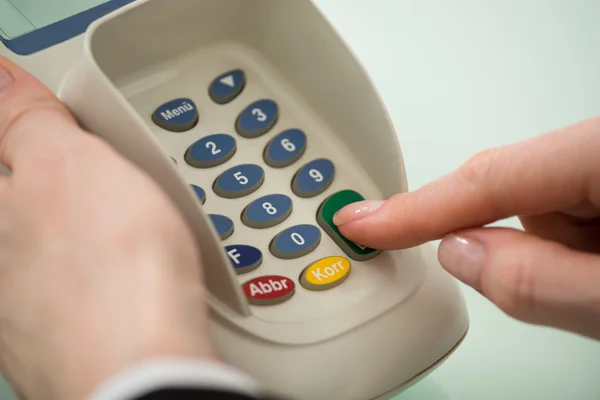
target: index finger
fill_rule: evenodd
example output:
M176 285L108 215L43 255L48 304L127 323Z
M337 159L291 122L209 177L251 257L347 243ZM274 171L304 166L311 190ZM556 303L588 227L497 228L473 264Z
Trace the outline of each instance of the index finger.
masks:
M343 235L361 245L379 249L396 249L413 247L432 240L436 240L458 230L482 226L508 217L547 213L571 208L588 203L600 206L600 119L593 119L515 144L481 152L451 173L411 193L397 195L384 202L369 201L350 205L339 211L334 220Z

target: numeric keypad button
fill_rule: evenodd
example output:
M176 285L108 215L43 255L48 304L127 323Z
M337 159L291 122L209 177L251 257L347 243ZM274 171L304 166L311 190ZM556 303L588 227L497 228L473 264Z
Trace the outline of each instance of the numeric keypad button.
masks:
M234 230L234 225L233 221L229 218L225 216L216 214L210 214L209 216L214 227L220 237L221 240L225 240L233 234Z
M173 132L184 132L194 128L197 124L199 119L199 115L197 107L191 99L185 98L179 98L166 103L157 108L152 115L152 120L155 124L164 129Z
M235 127L239 135L245 138L256 138L263 135L272 129L279 117L279 107L275 101L267 99L262 99L251 104L244 110L240 114L236 122Z
M293 259L301 257L310 253L316 249L320 243L321 239L321 232L319 228L313 225L306 224L291 227L283 231L276 236L271 243L270 248L270 252L276 257L282 259Z
M220 175L214 182L213 189L218 196L225 198L233 199L246 196L254 192L260 188L264 182L265 176L264 170L260 166L253 164L244 164L229 169Z
M303 166L295 175L292 182L292 190L298 197L305 198L315 197L325 191L333 182L335 175L335 166L329 159L316 159Z
M225 251L233 267L238 275L248 273L257 269L262 263L263 259L262 252L258 249L252 246L244 245L233 245L225 247Z
M206 194L205 190L200 187L196 185L191 185L191 186L195 193L197 198L203 206L205 204L206 200Z
M288 218L292 211L293 206L291 198L282 194L273 194L259 198L246 207L242 214L242 220L244 224L252 228L261 229L272 227L278 225Z
M226 104L232 101L241 94L246 84L246 76L243 70L239 69L226 72L214 79L209 88L209 95L214 102L218 104Z
M185 154L185 161L191 166L197 168L211 168L223 164L233 157L237 149L235 139L229 135L225 134L214 134L200 139L189 147Z
M307 147L307 140L306 135L301 129L291 129L283 131L269 142L265 149L264 156L264 160L266 164L274 168L281 168L289 166L298 160L304 153Z

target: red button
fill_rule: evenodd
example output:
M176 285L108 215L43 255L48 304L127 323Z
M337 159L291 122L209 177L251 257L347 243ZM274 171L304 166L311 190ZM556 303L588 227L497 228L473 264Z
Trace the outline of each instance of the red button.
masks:
M245 294L251 304L264 306L278 304L289 300L295 293L295 285L292 280L282 276L271 275L259 277L245 283L242 287Z

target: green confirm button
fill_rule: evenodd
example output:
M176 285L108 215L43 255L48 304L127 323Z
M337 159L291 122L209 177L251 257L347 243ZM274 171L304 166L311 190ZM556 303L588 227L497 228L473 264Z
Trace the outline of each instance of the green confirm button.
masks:
M333 222L333 216L341 209L350 204L366 200L360 194L352 190L343 190L332 195L325 200L321 205L317 213L317 222L321 227L338 245L351 259L358 261L364 261L369 260L379 255L382 251L360 246L349 240L342 235L338 228Z

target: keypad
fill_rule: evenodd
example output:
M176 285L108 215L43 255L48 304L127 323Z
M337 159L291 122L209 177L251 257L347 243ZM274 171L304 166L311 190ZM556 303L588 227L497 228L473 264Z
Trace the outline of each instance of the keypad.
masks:
M185 132L195 127L199 120L199 113L196 105L190 98L179 98L166 103L157 108L152 115L153 122L160 127L166 130L174 132Z
M290 129L282 132L273 138L266 147L264 154L264 160L266 164L274 168L283 168L293 164L303 155L307 147L307 140L306 135L301 129Z
M246 245L231 245L224 248L230 260L233 267L238 274L243 274L251 272L258 268L262 263L263 259L262 252L258 249L252 246Z
M236 141L232 136L225 134L213 134L199 140L189 147L185 155L185 160L190 166L198 168L211 168L223 164L233 157L236 151Z
M279 107L275 101L268 99L262 99L251 104L242 111L236 122L236 130L239 135L245 138L256 138L265 134L271 130L277 121L279 116Z
M270 250L273 255L281 259L293 259L301 257L310 253L318 246L321 240L321 233L320 229L313 225L305 224L291 227L278 234L271 243Z
M292 199L286 195L280 194L274 194L270 195L264 196L252 202L244 211L242 217L244 224L252 228L261 229L272 227L281 223L288 218L292 211L293 207Z
M246 196L256 191L264 183L265 175L263 168L254 164L244 164L232 168L224 172L214 183L214 190L217 195L226 198L238 198Z
M303 166L296 174L292 182L292 189L295 194L302 198L309 198L314 197L322 193L329 188L333 181L335 176L335 168L333 163L327 159L316 159Z
M234 224L232 220L226 216L214 214L210 214L209 216L213 225L221 239L221 240L225 240L233 234L234 230Z
M224 73L217 77L210 86L209 91L209 95L214 102L221 105L229 103L239 96L245 87L246 81L246 76L244 71L240 69L236 69Z
M344 206L364 199L359 193L349 189L327 194L336 178L336 166L329 158L306 158L307 150L311 145L311 132L305 132L301 126L283 126L275 131L282 111L276 99L264 98L249 99L244 92L248 86L253 84L243 69L230 69L219 74L210 82L206 82L209 101L184 97L169 100L156 108L151 117L154 124L167 131L184 134L189 140L183 153L175 156L184 160L177 169L191 168L203 171L193 172L203 179L203 183L189 182L200 204L205 207L215 232L224 243L223 247L231 266L240 279L242 290L251 305L258 306L275 306L293 299L299 290L306 292L321 292L335 289L349 279L354 261L368 261L382 252L358 245L343 237L333 222L333 215ZM211 116L211 108L220 107L219 113L231 110L230 131L212 132L201 132L198 126L202 117L194 100L207 105L201 114ZM296 204L325 194L314 214L301 216L295 222L290 222ZM322 231L340 248L328 256L318 258L313 256L323 241ZM232 202L231 213L227 215L221 210L212 214L212 204L227 199L248 199L242 202ZM267 234L268 239L261 244L245 242L239 231L261 231L259 238ZM261 189L272 172L278 180L287 173L289 178L276 182L280 189L274 193ZM302 269L287 268L286 261L301 259ZM256 139L266 135L273 135L265 139L264 145L248 144L248 140ZM270 253L268 259L275 264L266 269L263 265L266 250ZM212 194L218 197L206 204ZM171 157L172 162L177 166L177 158ZM236 158L245 160L236 163Z

